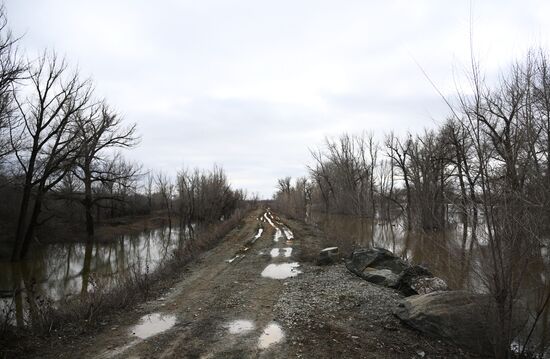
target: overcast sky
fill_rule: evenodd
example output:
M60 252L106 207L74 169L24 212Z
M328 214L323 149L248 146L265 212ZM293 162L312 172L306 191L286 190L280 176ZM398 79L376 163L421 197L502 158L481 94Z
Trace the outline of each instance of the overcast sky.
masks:
M6 5L10 25L16 34L24 34L21 46L29 56L34 57L46 48L54 49L80 68L81 73L94 79L98 95L106 98L128 121L137 123L142 139L140 146L126 155L152 169L165 171L173 176L182 167L210 167L215 163L224 166L233 185L270 198L278 177L304 175L310 159L309 148L321 145L325 136L336 136L344 132L374 131L381 136L384 131L418 131L442 121L448 111L419 68L418 63L445 94L453 94L455 80L460 79L469 57L470 17L473 25L474 50L486 71L495 72L523 55L528 47L542 46L550 50L550 1L318 1L216 1L202 0L143 1L7 0Z

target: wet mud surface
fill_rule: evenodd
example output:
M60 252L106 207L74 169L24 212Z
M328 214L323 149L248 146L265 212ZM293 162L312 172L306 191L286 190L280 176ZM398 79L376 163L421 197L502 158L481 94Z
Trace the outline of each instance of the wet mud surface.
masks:
M244 225L232 231L219 246L206 253L188 269L168 292L116 318L116 324L110 324L93 336L84 337L63 347L53 346L36 353L36 357L45 358L286 358L294 357L313 358L396 358L427 357L431 358L468 357L466 353L450 345L425 337L402 325L391 313L400 298L397 292L370 284L348 273L342 264L320 267L300 260L301 245L306 241L316 241L315 237L299 223L283 220L269 211L258 211L246 219Z

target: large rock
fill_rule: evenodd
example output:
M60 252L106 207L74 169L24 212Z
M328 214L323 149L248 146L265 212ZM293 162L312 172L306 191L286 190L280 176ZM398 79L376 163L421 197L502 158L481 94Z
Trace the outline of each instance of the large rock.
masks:
M370 282L381 285L394 288L398 285L399 280L399 276L388 269L375 269L368 266L362 273L361 277Z
M497 318L492 299L489 295L474 294L466 291L445 291L413 296L404 299L394 314L406 324L430 336L445 339L455 344L484 355L492 355L492 349L491 338L496 329ZM516 328L520 328L523 324L522 319L525 314L523 310L517 309L517 316L514 320L517 325Z
M351 260L346 263L347 268L361 277L367 267L378 269L390 269L393 273L398 274L408 267L407 263L394 255L392 252L382 248L370 248L368 249L360 249L353 252Z
M433 292L442 291L448 291L449 288L446 282L442 279L438 277L417 277L412 280L410 288L417 294L428 294Z
M407 296L419 294L427 294L436 291L445 291L449 289L446 283L443 279L436 277L425 267L418 265L413 265L408 267L400 274L398 282L394 287Z
M346 266L349 270L367 281L396 289L400 291L407 296L419 294L425 294L437 291L444 291L449 289L445 281L440 278L434 277L432 273L425 267L417 265L411 265L397 257L391 252L382 248L371 248L367 249L361 249L354 251L350 260L346 262Z

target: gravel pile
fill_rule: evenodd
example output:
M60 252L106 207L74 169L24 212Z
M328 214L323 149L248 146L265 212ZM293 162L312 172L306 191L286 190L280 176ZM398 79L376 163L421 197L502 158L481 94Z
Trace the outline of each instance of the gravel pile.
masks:
M290 327L301 322L311 322L313 318L340 319L343 311L355 311L369 316L371 324L385 325L398 323L398 319L392 315L392 309L397 306L402 296L394 290L371 284L350 273L343 265L339 265L324 267L305 265L302 269L304 273L286 282L284 291L275 307L278 318L286 325Z
M338 355L343 357L366 358L390 357L407 358L461 358L470 356L454 346L435 339L428 338L417 332L402 325L392 313L403 297L400 293L392 289L369 283L352 274L342 265L319 267L308 264L301 266L302 274L285 282L283 292L274 307L275 319L288 331L289 345L293 348L290 352L293 356L326 358ZM343 349L347 352L337 352Z

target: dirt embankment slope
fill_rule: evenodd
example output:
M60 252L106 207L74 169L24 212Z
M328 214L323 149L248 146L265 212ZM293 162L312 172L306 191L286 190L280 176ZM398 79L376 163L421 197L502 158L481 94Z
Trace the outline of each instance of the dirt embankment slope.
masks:
M121 314L115 325L109 325L96 335L65 346L61 352L58 347L38 355L43 358L284 358L294 357L315 358L330 358L339 357L354 358L469 357L456 347L423 336L401 324L391 313L400 298L399 293L366 282L348 273L343 265L319 267L299 259L311 257L300 251L313 249L319 241L319 233L299 222L283 220L269 211L257 211L245 219L245 224L232 231L220 245L202 255L170 290L161 297L140 306L130 313Z

